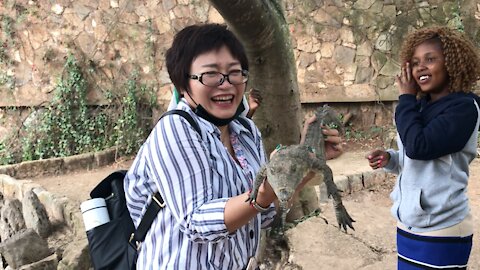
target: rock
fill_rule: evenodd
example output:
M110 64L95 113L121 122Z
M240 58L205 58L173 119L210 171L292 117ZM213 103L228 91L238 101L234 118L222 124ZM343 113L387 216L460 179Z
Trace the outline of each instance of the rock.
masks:
M62 259L58 265L58 270L86 270L90 269L91 265L91 261L90 259L88 243L86 239L75 241L69 244L66 248L63 253Z
M51 225L48 216L47 212L44 206L40 201L37 196L32 189L26 192L22 201L22 205L23 215L25 222L26 227L34 229L39 235L45 238L50 234L51 230Z
M4 257L7 263L11 268L16 269L24 265L30 264L44 259L54 253L48 248L48 244L46 240L42 238L32 229L27 229L13 235L5 241L0 244L0 252Z
M26 265L20 267L19 270L55 270L57 269L58 261L56 254L52 254L52 255L42 260Z
M6 240L16 233L26 228L25 221L22 212L22 205L20 201L16 199L6 199L1 209L0 214L0 239L2 242Z

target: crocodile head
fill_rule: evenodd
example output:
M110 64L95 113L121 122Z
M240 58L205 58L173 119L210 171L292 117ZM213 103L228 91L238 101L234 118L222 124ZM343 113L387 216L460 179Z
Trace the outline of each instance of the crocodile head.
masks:
M301 183L305 176L311 172L312 172L312 166L314 163L316 158L311 147L304 145L292 145L279 150L271 159L267 167L267 178L269 183L275 192L279 202L286 202L291 199L296 189Z

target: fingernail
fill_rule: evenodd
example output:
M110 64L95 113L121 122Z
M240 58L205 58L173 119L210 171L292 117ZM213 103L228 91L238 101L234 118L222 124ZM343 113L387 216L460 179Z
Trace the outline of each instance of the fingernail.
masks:
M377 162L378 164L382 164L380 163L383 161L379 160Z
M276 150L280 150L280 149L282 146L283 145L279 144L275 147Z

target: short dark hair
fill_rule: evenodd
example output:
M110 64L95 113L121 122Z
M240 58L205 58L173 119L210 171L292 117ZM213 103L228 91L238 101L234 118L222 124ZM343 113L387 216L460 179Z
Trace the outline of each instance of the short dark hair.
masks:
M214 50L218 50L224 46L228 48L233 57L239 61L243 70L248 70L248 62L244 47L232 32L228 30L226 25L216 24L199 24L188 26L183 29L175 35L172 45L166 52L166 65L171 81L180 93L183 90L190 91L188 85L188 76L192 62L199 55Z

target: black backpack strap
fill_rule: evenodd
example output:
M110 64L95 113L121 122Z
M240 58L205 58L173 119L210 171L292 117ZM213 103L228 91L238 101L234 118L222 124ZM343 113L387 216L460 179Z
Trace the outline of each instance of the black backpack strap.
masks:
M198 124L192 117L190 114L185 111L176 109L174 110L170 110L163 113L159 120L163 118L164 116L169 115L176 114L181 116L186 119L189 123L197 132L197 133L201 134L199 125Z
M197 122L193 119L191 115L185 111L177 109L173 109L175 110L170 110L163 113L159 120L163 118L164 116L169 115L176 114L181 116L187 120L190 124L197 132L197 133L201 134L200 129ZM237 117L238 121L251 133L253 133L252 128L249 122L246 118L242 117Z
M247 119L246 119L242 117L239 117L237 118L240 123L248 130L253 134L251 126Z
M139 225L136 230L132 235L129 242L136 248L138 249L140 243L145 239L146 235L150 228L158 213L161 209L165 207L165 203L163 199L160 194L157 192L153 195L152 200L145 213Z
M164 201L160 194L157 192L153 195L152 200L147 209L135 232L131 236L129 241L131 245L138 249L141 242L143 242L149 230L159 211L166 206ZM199 125L195 121L190 114L185 111L181 110L171 110L162 114L159 120L165 116L175 114L179 115L186 119L195 130L200 134L201 134Z

